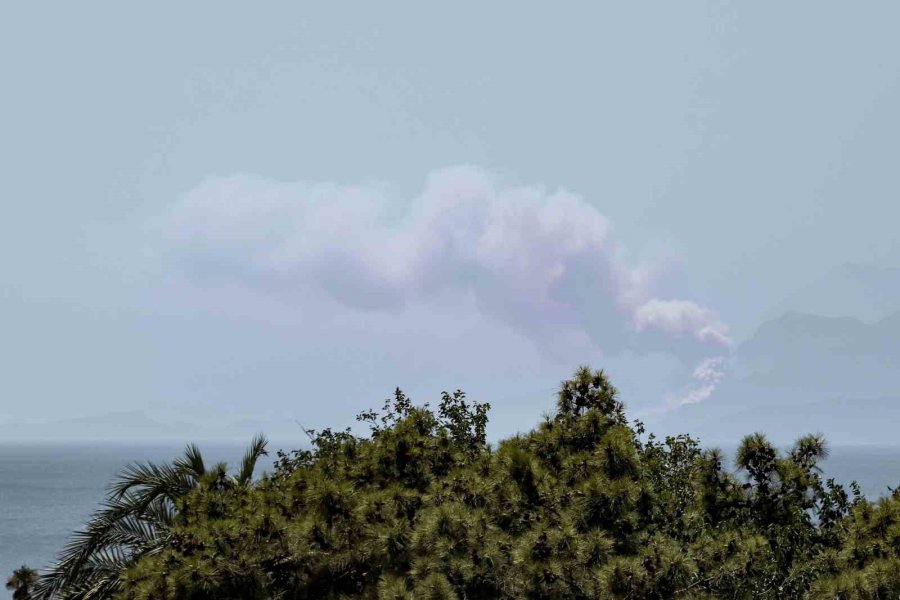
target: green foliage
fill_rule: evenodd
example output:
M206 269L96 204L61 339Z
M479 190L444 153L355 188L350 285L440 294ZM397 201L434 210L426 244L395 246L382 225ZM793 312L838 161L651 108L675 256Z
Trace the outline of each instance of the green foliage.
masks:
M872 503L821 477L817 464L827 453L821 437L804 437L783 454L758 433L744 438L736 457L737 474L729 473L718 450L704 450L689 435L657 439L639 424L629 427L616 391L603 372L581 368L560 389L556 411L533 430L490 446L485 439L488 405L468 402L462 392L444 393L437 410L416 406L398 389L380 412L368 411L358 417L371 428L368 436L355 436L350 430L311 432L312 448L279 454L273 473L256 484L226 485L220 474L182 489L177 478L167 496L171 514L152 550L134 554L116 574L115 586L74 597L143 599L445 599L742 598L889 598L900 594L900 496ZM191 450L170 469L181 478L207 472L198 454ZM131 473L142 481L157 481L153 469ZM115 490L133 489L123 482Z
M168 548L177 548L180 535L176 530L193 510L182 502L194 492L208 491L216 494L217 511L207 506L206 515L225 514L226 493L234 494L251 489L253 472L258 458L266 453L266 439L259 435L254 438L243 459L239 473L233 476L228 474L226 465L220 463L207 470L199 449L192 444L187 447L184 454L170 465L144 464L139 463L128 466L111 484L109 494L102 508L94 514L84 529L76 533L60 555L56 564L38 579L32 595L36 598L80 599L113 597L121 589L124 573L144 557L156 555Z
M38 578L38 572L24 565L14 571L8 579L5 587L13 592L12 596L13 600L31 600L32 596L32 592Z

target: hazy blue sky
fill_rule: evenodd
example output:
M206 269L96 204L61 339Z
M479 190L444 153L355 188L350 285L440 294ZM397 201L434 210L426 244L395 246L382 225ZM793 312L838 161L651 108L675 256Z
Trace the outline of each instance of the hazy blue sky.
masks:
M900 5L894 2L619 2L523 2L135 3L81 1L3 3L0 19L0 422L81 417L138 408L165 420L303 419L311 426L342 425L401 385L417 400L434 400L442 389L460 387L492 403L498 432L527 426L550 405L551 388L580 362L609 367L635 409L657 410L690 398L710 403L726 357L786 298L845 262L900 267L896 236L900 195ZM847 316L871 316L860 303L846 302Z

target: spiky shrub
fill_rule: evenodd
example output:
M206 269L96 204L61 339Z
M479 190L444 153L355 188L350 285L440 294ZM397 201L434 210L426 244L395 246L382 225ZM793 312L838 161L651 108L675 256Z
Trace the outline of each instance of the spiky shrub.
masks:
M759 434L744 439L737 456L738 475L729 474L718 451L705 451L687 435L657 440L638 424L629 428L618 394L603 372L582 368L560 386L556 411L531 431L489 446L485 437L488 405L468 402L463 393L444 394L436 411L416 406L398 389L380 412L368 411L358 417L371 428L368 437L330 430L314 433L312 448L280 455L273 472L256 485L199 485L178 496L162 542L130 561L113 586L81 597L116 597L136 599L319 598L416 599L771 598L883 598L899 592L896 563L900 558L900 500L892 498L875 505L820 477L816 464L827 453L820 437L804 437L784 455Z

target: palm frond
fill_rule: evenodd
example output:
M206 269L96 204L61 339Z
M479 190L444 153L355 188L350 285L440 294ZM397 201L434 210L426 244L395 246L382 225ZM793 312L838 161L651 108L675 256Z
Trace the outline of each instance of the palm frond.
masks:
M199 448L194 444L189 444L186 448L182 457L177 458L174 463L175 467L192 474L196 478L201 478L206 474L206 470L202 454Z
M266 447L268 443L267 439L263 434L259 433L254 436L243 458L241 464L241 468L237 477L238 484L246 484L252 481L253 475L258 459L262 456L267 455Z
M111 557L132 560L165 543L168 524L156 521L152 515L167 514L158 507L161 502L155 503L155 510L148 513L143 510L145 503L128 495L122 498L111 498L101 510L96 512L84 529L75 533L59 557L55 565L46 573L42 575L36 587L36 598L68 597L78 590L84 590L86 585L93 580L98 568L98 560L108 567L112 564ZM105 597L101 596L83 596L88 597Z
M122 573L139 558L160 551L169 539L169 531L175 520L179 500L199 486L217 482L250 484L259 456L266 455L267 439L259 433L253 439L243 458L238 476L228 478L226 463L218 463L208 470L200 451L193 443L186 447L184 454L171 464L133 463L124 468L110 485L107 500L82 529L74 534L50 570L40 576L34 587L34 598L84 600L112 597L118 592Z
M172 465L159 465L152 463L134 463L127 466L110 486L110 493L112 497L122 497L135 488L140 490L140 496L149 501L158 496L167 496L173 498L182 496L197 486L197 479L187 472Z
M136 557L125 553L118 549L106 549L94 555L84 567L81 578L78 582L64 590L60 597L65 600L83 600L112 598L121 587L120 575L135 562Z

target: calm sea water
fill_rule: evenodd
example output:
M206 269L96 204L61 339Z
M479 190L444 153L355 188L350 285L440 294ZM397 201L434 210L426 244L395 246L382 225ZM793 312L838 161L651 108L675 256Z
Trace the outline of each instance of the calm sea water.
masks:
M15 568L23 563L37 567L48 565L67 540L69 533L82 525L103 498L106 486L112 477L128 463L134 461L169 461L181 452L182 445L60 444L29 444L0 445L0 574L4 579ZM869 498L886 494L888 486L900 486L900 446L833 447L831 456L824 465L825 474L845 483L855 479ZM245 445L238 443L200 444L208 463L224 460L233 465L237 465ZM262 459L262 468L268 469L272 462L269 457Z
M82 525L103 500L108 482L127 464L134 461L169 462L183 451L183 444L134 444L91 443L28 443L0 444L0 576L4 580L13 569L23 564L37 568L49 565L66 542L70 533ZM239 442L228 443L198 443L208 465L223 460L237 466L247 445ZM262 457L261 468L268 469L271 465L271 457Z

